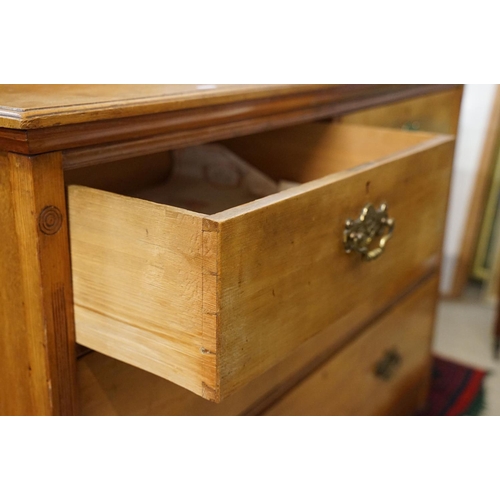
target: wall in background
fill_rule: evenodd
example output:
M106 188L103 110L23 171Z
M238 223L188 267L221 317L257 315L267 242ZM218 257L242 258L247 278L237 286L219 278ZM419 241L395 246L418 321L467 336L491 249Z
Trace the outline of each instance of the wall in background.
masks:
M441 280L441 293L446 294L450 292L453 281L454 272L467 219L468 209L481 156L486 133L493 104L496 88L496 84L469 84L465 85L458 131L453 172L444 246L443 265Z

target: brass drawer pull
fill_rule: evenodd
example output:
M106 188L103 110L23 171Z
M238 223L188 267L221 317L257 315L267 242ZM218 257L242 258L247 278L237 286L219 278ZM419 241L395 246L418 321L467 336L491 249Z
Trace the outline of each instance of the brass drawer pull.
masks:
M370 202L363 209L360 216L357 220L347 219L345 224L344 237L344 247L347 254L354 250L360 253L363 259L369 261L376 259L383 253L386 243L392 236L394 229L394 220L388 216L387 210L387 206L384 202L377 211L373 206ZM376 236L381 236L377 247L370 250L369 246Z
M386 352L381 360L377 362L376 366L374 371L376 376L384 380L389 380L393 375L396 369L402 361L402 356L398 353L396 349L391 349Z

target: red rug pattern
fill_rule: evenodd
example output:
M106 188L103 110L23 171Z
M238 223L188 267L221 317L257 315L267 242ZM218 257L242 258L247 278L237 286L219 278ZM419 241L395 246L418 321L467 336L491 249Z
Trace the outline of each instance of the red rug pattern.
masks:
M427 406L421 415L436 416L450 416L479 415L484 408L485 402L484 379L488 372L469 367L438 357L434 357L431 387L428 399Z

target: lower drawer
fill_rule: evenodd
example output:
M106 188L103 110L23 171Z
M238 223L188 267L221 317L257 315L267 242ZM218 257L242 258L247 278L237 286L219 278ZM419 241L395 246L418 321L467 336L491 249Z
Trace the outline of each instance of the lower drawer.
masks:
M430 347L438 282L437 278L433 278L404 300L389 313L375 323L344 349L289 392L264 414L270 415L397 415L414 413L426 396L430 365Z
M314 368L320 366L321 360L333 360L322 366L333 365L329 371L330 381L338 380L336 392L342 395L344 406L349 406L350 398L355 405L361 389L357 385L364 382L354 376L354 390L346 374L335 372L336 363L358 341L349 341L355 333L341 320L311 339L279 364L218 404L203 399L191 392L152 374L96 352L84 356L78 360L80 407L82 415L163 415L167 416L198 415L255 415L264 413L284 394L290 391L281 401L281 405L301 387L300 381L314 380L314 374L309 379L305 379L307 373L314 373ZM381 339L386 332L398 332L409 325L417 330L417 335L412 338L418 344L413 353L424 359L422 366L407 376L408 369L412 364L408 355L403 360L402 369L392 379L381 385L382 389L388 388L396 396L387 400L387 393L382 390L382 397L377 392L370 401L370 408L359 408L358 414L367 411L374 413L411 413L421 400L421 388L426 389L427 379L428 342L432 322L437 283L435 278L430 277L420 284L417 290L389 309L378 322L365 329L360 340L367 338L373 330L382 330L382 335L372 334L373 339L368 345L376 344L374 360L384 347ZM326 400L335 406L335 395L327 382L320 380L323 384L314 389L320 405ZM296 414L304 413L303 405L310 405L310 398L299 396L290 409L281 409ZM349 374L364 370L366 359L348 361L350 368ZM279 403L266 413L271 414L279 410ZM367 378L371 385L374 379L368 369ZM343 413L338 407L334 413Z

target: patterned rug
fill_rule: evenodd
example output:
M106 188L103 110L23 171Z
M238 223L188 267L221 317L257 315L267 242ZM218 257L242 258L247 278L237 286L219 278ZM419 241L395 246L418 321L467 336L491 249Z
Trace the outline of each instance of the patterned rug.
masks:
M426 409L419 415L438 416L458 416L471 415L475 416L480 415L485 405L484 379L487 372L458 364L438 357L434 357L432 379L430 392Z

